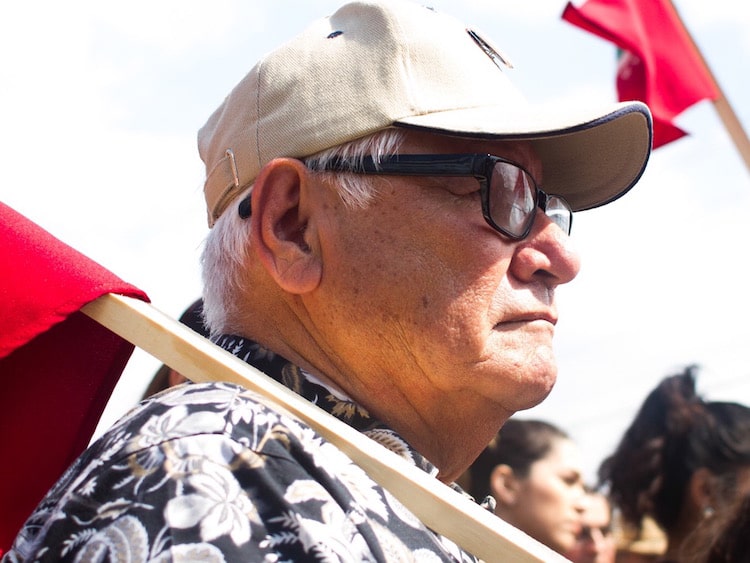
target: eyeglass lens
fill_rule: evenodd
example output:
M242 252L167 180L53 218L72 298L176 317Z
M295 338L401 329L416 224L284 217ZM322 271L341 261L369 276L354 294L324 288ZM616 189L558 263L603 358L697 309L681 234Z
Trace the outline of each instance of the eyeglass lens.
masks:
M552 222L558 225L566 234L570 234L571 228L571 211L567 203L563 201L560 197L548 194L546 203L545 212Z
M511 164L497 161L494 165L489 193L489 210L492 220L515 236L522 236L533 218L533 213L535 209L535 183L523 170Z
M495 223L509 232L513 236L521 237L525 235L534 219L536 200L536 184L533 178L524 170L510 163L504 162L495 162L492 175L488 201L490 216ZM546 196L546 200L542 205L546 215L566 233L570 233L570 209L562 199L556 196ZM541 191L538 197L545 197Z

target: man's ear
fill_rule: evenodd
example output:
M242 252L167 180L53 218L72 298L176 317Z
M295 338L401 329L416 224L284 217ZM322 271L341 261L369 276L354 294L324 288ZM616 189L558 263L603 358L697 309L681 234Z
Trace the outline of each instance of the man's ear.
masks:
M501 464L495 467L490 475L490 491L492 495L497 501L498 505L512 506L518 501L520 490L520 482L513 470L509 465Z
M310 232L310 194L311 174L301 161L289 158L279 158L271 161L264 167L255 181L252 193L252 212L251 227L258 246L260 260L270 275L282 289L290 293L299 294L309 292L319 284L322 274L322 264L319 256L308 242L314 234Z

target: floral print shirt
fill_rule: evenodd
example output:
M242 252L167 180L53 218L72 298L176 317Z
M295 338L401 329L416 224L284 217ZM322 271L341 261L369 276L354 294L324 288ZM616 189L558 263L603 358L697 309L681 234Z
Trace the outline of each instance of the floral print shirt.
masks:
M199 561L203 562L374 561L476 561L452 542L426 528L415 516L341 452L306 425L279 412L262 397L232 383L184 384L143 402L114 425L70 467L29 518L2 562L39 561ZM431 474L438 470L390 429L374 419L359 405L322 385L316 378L248 339L226 335L218 339L218 344Z

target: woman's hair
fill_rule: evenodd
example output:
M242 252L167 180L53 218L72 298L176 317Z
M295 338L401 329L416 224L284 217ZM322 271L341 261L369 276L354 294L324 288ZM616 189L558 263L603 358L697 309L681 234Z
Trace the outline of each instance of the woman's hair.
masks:
M740 496L727 512L726 517L718 517L712 529L712 540L706 556L700 558L703 563L720 563L750 561L750 495Z
M468 479L464 480L468 491L474 498L480 501L490 494L490 476L497 465L507 465L513 469L514 474L522 478L528 476L532 464L548 455L557 441L570 439L569 435L559 428L545 421L516 419L510 418L471 466L468 472Z
M240 217L236 210L237 204L233 204L218 219L206 240L201 260L203 272L204 292L204 318L212 336L231 331L236 328L228 325L233 317L233 308L240 305L233 302L237 293L247 288L242 287L242 275L248 258L250 230L248 220ZM304 159L305 164L312 170L321 170L328 161L338 158L350 158L355 159L370 156L376 161L387 154L396 154L404 138L403 130L389 128L346 144L328 149ZM342 202L351 208L365 207L376 194L369 176L356 174L317 172L335 177ZM237 199L237 203L248 197L252 189L252 184Z
M667 532L673 530L680 516L689 482L694 472L704 467L719 479L720 493L728 493L734 485L737 469L750 465L750 409L737 403L704 401L696 392L695 385L696 366L688 366L683 373L665 378L647 397L614 453L603 461L599 469L599 480L609 488L610 496L621 511L624 521L637 528L645 515L651 516Z

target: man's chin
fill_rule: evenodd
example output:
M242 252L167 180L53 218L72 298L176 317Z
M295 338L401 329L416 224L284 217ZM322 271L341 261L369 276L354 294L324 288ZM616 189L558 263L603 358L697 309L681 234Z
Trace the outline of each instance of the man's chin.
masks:
M522 411L530 409L539 405L546 399L549 394L550 390L535 399L527 401L525 404L519 406L515 411Z
M548 397L555 385L557 373L555 369L545 375L540 375L535 379L531 381L525 381L520 387L520 391L510 400L516 405L514 410L519 411L530 409L540 404Z

